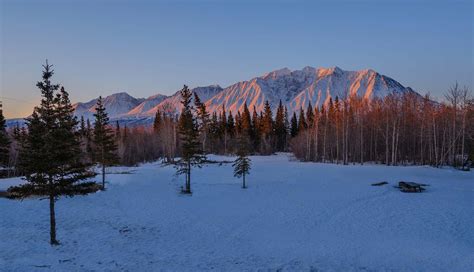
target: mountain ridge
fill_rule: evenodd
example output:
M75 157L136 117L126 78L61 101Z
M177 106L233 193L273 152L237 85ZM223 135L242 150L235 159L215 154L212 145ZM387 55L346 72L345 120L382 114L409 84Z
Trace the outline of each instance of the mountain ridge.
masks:
M227 87L223 88L218 85L212 85L192 88L191 91L198 94L210 113L221 110L224 105L226 110L234 114L238 111L242 111L245 103L252 110L263 111L264 103L268 100L274 112L280 101L287 107L290 114L306 107L310 103L314 106L321 106L328 103L329 99L342 98L350 96L359 96L367 99L382 98L392 93L416 92L409 87L404 86L396 80L370 69L351 71L344 70L336 66L327 68L307 66L299 70L291 70L286 67L268 72L244 81L237 82ZM125 92L118 92L103 98L104 104L111 120L117 120L121 122L138 124L151 122L157 110L163 111L169 114L178 114L182 110L180 92L177 91L171 95L156 94L146 98L136 98ZM74 103L75 115L93 120L97 98L84 102Z

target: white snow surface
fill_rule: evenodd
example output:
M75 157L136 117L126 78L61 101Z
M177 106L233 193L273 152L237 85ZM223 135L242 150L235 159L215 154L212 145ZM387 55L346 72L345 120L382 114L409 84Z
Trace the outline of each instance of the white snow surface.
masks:
M378 165L339 165L290 161L290 155L284 153L273 156L251 157L253 165L248 181L249 188L245 190L240 187L240 180L233 177L231 164L213 164L192 171L192 196L181 195L178 190L183 183L183 177L174 177L174 167L151 163L136 167L110 168L108 190L91 195L60 199L57 203L57 224L60 247L49 246L49 228L48 201L36 199L19 201L0 198L1 215L0 226L0 271L281 271L474 271L474 173L427 167L390 167ZM430 185L424 193L402 193L392 186L401 180L425 183ZM20 182L20 178L0 180L1 188ZM388 180L389 185L374 187L369 184ZM231 157L208 156L217 160L233 160Z

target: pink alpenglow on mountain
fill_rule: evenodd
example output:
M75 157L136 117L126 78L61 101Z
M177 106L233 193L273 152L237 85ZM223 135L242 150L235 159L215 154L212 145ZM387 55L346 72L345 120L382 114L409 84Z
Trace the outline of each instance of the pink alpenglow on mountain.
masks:
M274 112L280 101L287 107L289 113L296 112L302 108L306 109L310 102L314 106L321 106L338 97L342 99L347 97L356 96L368 99L381 98L393 93L404 93L409 92L416 93L411 88L406 87L389 77L380 74L370 69L355 71L345 71L338 67L328 68L320 68L306 67L301 70L292 70L285 68L273 71L246 81L239 82L223 89L218 85L192 88L192 92L197 94L206 105L209 112L220 111L224 105L228 113L231 110L234 114L243 110L245 102L251 111L255 107L257 111L262 111L266 100L268 100ZM110 118L132 120L138 118L144 118L148 120L155 115L157 110L171 114L179 114L182 106L180 92L176 91L172 96L157 94L146 99L133 97L125 93L119 93L108 96L103 100ZM84 103L75 104L77 117L82 115L86 118L93 118L96 99Z

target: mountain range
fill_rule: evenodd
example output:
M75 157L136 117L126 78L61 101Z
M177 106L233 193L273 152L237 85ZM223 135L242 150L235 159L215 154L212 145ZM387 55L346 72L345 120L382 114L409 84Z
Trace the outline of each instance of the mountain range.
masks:
M254 107L258 111L263 110L265 101L268 100L274 113L280 100L287 107L290 114L303 108L305 109L310 102L314 106L320 106L328 102L330 98L352 96L357 96L372 99L376 97L382 98L391 93L415 92L410 88L404 86L390 77L382 75L371 69L356 71L346 71L337 67L323 68L306 67L300 70L292 70L285 68L273 71L246 81L238 82L225 88L215 85L193 88L192 91L197 94L206 105L209 112L220 111L223 107L235 114L238 110L242 112L245 102L251 111ZM156 94L147 98L136 98L125 92L116 93L104 98L104 104L111 120L117 120L123 123L132 124L146 124L151 122L157 110L177 114L182 110L180 92L178 91L171 96ZM75 115L92 121L97 98L86 102L74 103Z

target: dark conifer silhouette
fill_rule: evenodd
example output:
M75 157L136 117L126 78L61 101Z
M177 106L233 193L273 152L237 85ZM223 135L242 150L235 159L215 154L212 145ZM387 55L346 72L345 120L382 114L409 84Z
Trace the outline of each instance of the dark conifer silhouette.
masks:
M160 110L156 110L158 111L156 112L153 124L153 129L154 133L158 134L162 121L162 116Z
M197 94L198 93L194 93L194 101L196 109L197 120L198 122L198 129L199 131L202 144L202 153L206 153L207 144L208 138L208 131L209 127L210 117L209 113L207 112L206 105L202 102Z
M291 124L290 133L291 137L296 137L298 133L298 121L296 116L296 112L293 112L293 115L291 119Z
M275 129L274 129L276 140L276 150L279 151L284 151L286 142L287 131L285 125L285 110L282 104L282 102L280 99L279 105L277 109L275 120Z
M109 125L109 119L105 108L102 102L102 97L99 97L95 110L97 111L94 115L95 119L94 128L93 134L94 134L93 140L94 144L94 152L95 162L99 163L101 167L102 171L102 189L105 190L105 178L106 174L105 171L107 166L112 166L118 162L117 149L116 141L115 136L112 129Z
M12 196L22 198L34 195L45 195L49 197L50 217L50 244L55 245L59 244L56 235L55 203L58 197L62 195L71 196L87 192L86 187L94 183L82 183L80 182L91 177L95 174L89 170L87 166L81 162L81 152L78 132L76 128L78 122L73 113L73 108L69 100L68 94L62 87L58 93L59 85L50 83L53 73L52 66L45 62L43 74L43 80L36 85L41 91L42 100L40 105L35 108L32 115L26 119L27 130L22 130L20 153L19 168L25 176L26 184L9 190Z
M0 167L8 167L9 163L9 156L10 140L8 134L6 130L6 122L3 113L2 104L0 100Z
M205 159L205 158L200 147L198 126L194 116L193 115L193 108L191 104L192 93L185 84L181 92L182 101L181 101L183 108L179 119L178 130L181 137L181 158L176 165L177 169L177 174L184 174L186 178L185 182L185 186L182 191L183 193L190 194L192 193L191 188L191 168L194 166L201 167Z

